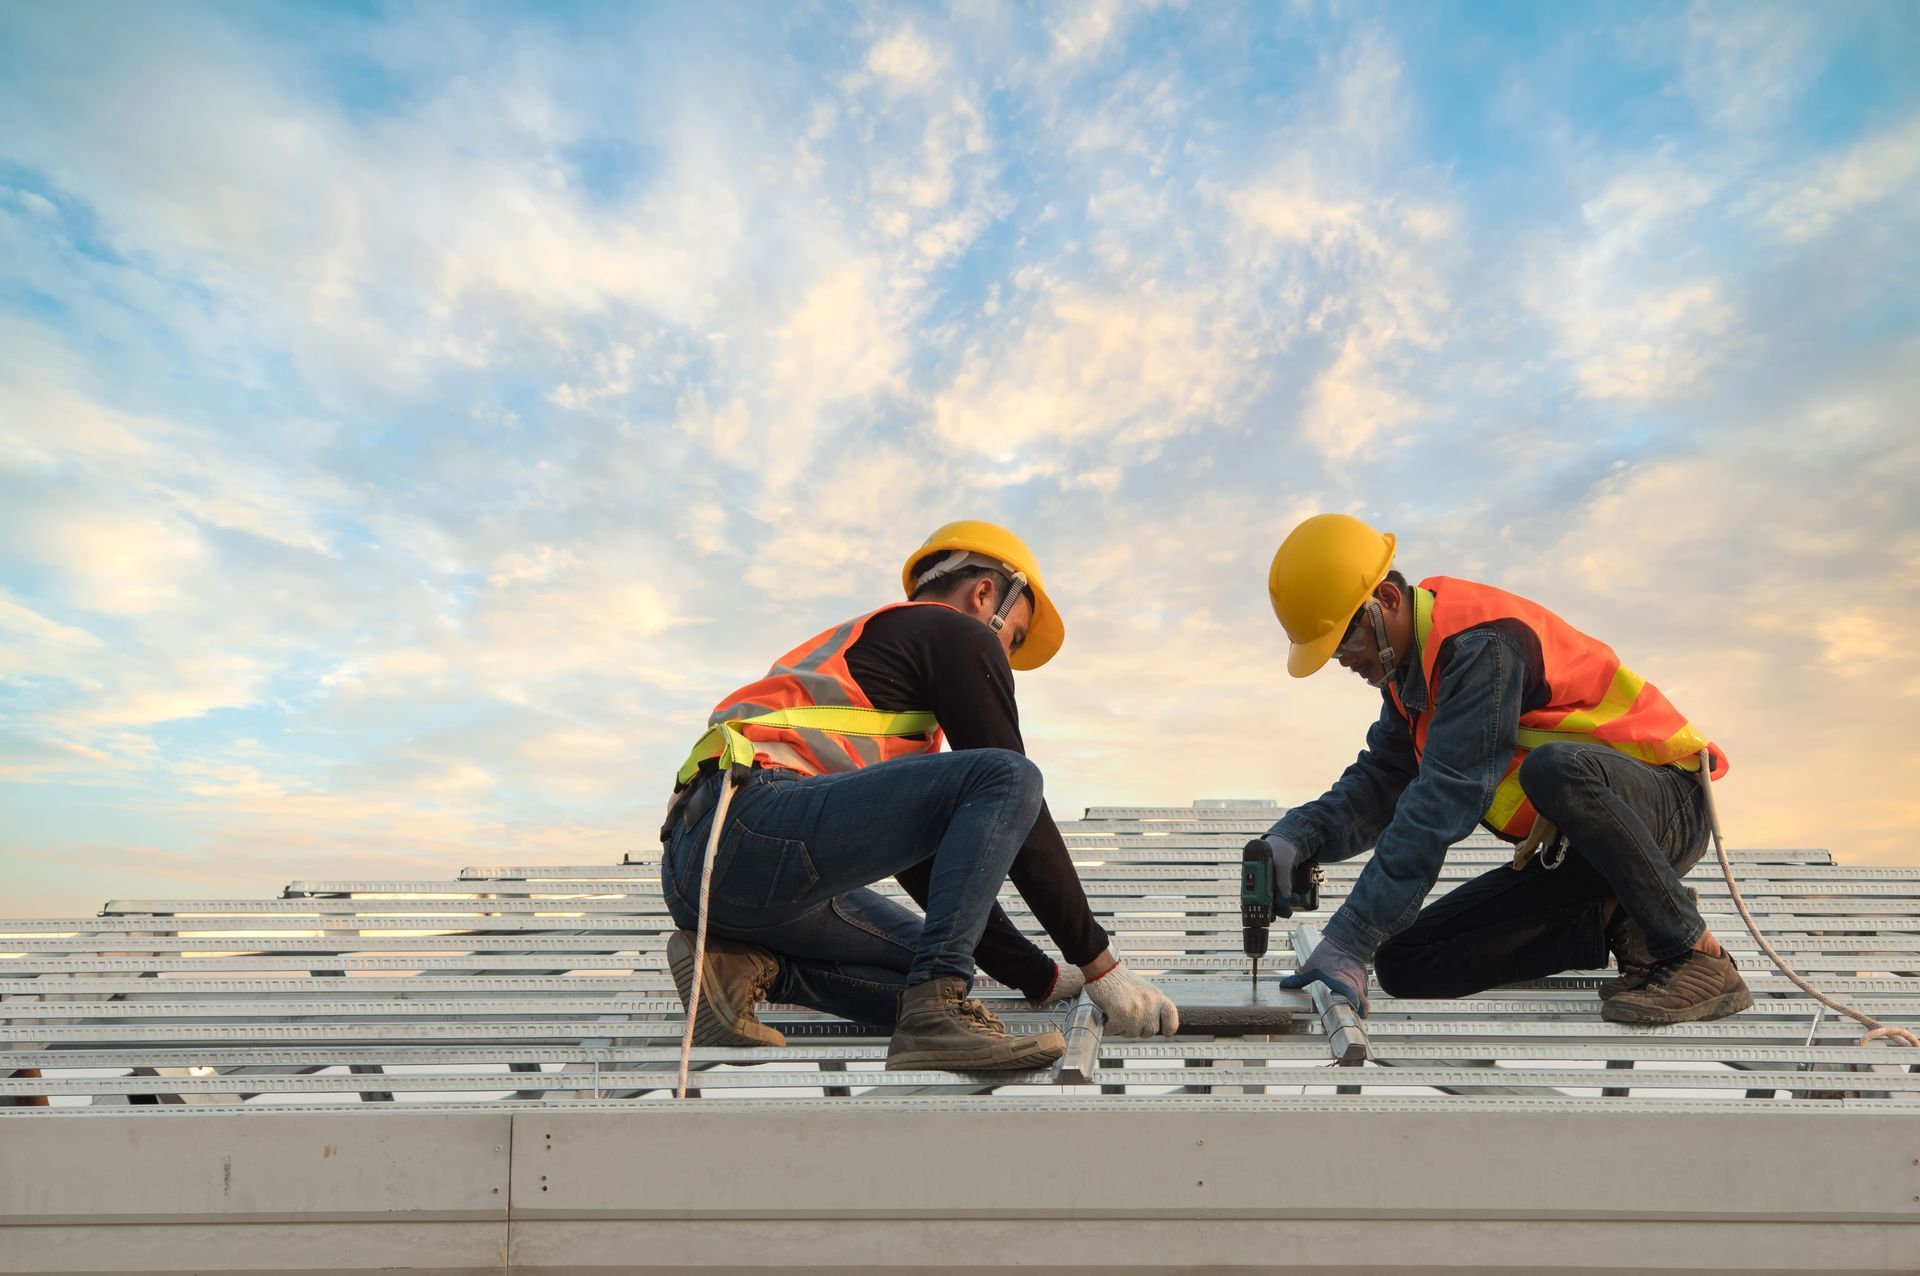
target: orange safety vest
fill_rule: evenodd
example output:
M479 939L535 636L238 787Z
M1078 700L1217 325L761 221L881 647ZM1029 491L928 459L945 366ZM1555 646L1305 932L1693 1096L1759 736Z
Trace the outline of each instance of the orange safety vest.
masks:
M1727 758L1650 683L1624 666L1609 646L1577 630L1554 613L1526 599L1479 583L1433 576L1414 589L1416 646L1429 692L1429 707L1416 715L1406 710L1395 684L1388 687L1394 703L1411 728L1416 759L1422 757L1432 714L1438 708L1436 672L1440 650L1451 636L1490 622L1505 621L1523 625L1538 639L1548 703L1522 712L1514 756L1482 820L1495 834L1516 843L1531 831L1537 814L1517 779L1520 764L1532 747L1561 740L1603 744L1646 763L1698 770L1697 753L1711 749L1712 778L1719 779L1728 771Z
M810 775L856 770L914 754L939 752L943 735L929 714L884 714L875 709L848 669L845 657L873 617L904 606L947 606L943 604L902 602L877 609L818 635L780 658L765 677L728 695L709 717L709 738L725 724L751 744L754 762ZM865 710L866 715L842 715L796 712L817 707ZM761 724L753 720L767 715L789 720Z

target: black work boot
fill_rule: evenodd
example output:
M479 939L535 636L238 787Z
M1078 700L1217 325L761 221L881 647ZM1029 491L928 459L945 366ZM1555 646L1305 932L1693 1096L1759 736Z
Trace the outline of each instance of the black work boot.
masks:
M900 993L897 1024L889 1044L887 1070L932 1069L955 1071L1029 1070L1050 1064L1064 1052L1064 1039L1057 1030L1030 1036L1009 1035L1002 1022L977 1001L967 999L967 981L957 977L944 977L915 984Z
M1645 934L1639 923L1626 914L1624 908L1616 907L1615 916L1607 927L1606 943L1616 962L1620 976L1601 985L1597 993L1603 1001L1643 985L1651 968L1656 964ZM1698 908L1699 894L1695 888L1685 887L1686 893L1694 906Z
M757 1021L755 1010L780 972L778 961L768 949L708 934L701 980L701 999L693 1039L696 1044L741 1047L785 1045L784 1034ZM695 934L687 930L676 930L667 943L668 960L683 1007L690 1003L693 983Z
M1716 956L1694 950L1653 965L1639 986L1618 993L1603 1004L1601 1014L1609 1022L1653 1026L1726 1017L1753 1006L1752 997L1732 958L1724 953Z

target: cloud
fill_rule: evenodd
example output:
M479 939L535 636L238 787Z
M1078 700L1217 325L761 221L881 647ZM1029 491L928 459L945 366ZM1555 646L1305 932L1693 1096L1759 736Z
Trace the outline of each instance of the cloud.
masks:
M1047 27L1052 43L1052 61L1057 64L1072 64L1096 59L1120 41L1129 25L1138 13L1159 8L1156 2L1141 3L1137 0L1088 0L1090 2L1065 8Z
M883 315L871 279L857 266L849 265L824 278L809 290L776 333L777 352L772 369L782 398L796 405L797 414L843 400L865 398L888 388L897 388L907 353L905 340Z
M1839 154L1822 158L1791 182L1777 185L1764 198L1760 222L1788 243L1801 243L1824 234L1852 213L1903 196L1909 226L1920 208L1913 200L1920 171L1920 116L1915 118L1855 143Z
M48 551L73 555L76 574L119 579L123 588L138 591L140 578L167 556L183 562L195 556L196 526L243 533L299 550L334 552L315 510L341 502L346 495L334 477L274 459L228 447L219 432L161 416L125 412L93 400L83 392L35 367L29 347L0 364L9 381L0 385L0 473L12 471L30 480L67 484L99 494L97 518L80 509L55 510L75 544ZM282 435L281 449L300 435L297 424ZM78 382L83 374L71 367L59 370L61 376Z
M99 637L83 629L59 623L0 593L0 625L11 637L6 647L0 647L0 667L26 668L30 663L25 650L30 645L43 649L61 649L78 652L99 650L104 644Z
M1694 392L1745 343L1740 314L1724 281L1695 262L1699 253L1681 249L1709 220L1705 211L1720 193L1710 180L1663 155L1615 176L1581 207L1582 235L1547 240L1535 253L1532 271L1524 286L1529 304L1547 320L1583 391L1593 398L1656 401Z
M1398 141L1408 123L1409 110L1399 84L1403 65L1378 31L1366 33L1346 49L1335 85L1338 133L1346 140L1376 152Z
M1097 293L1060 280L1033 279L1021 298L1026 308L1019 328L1004 328L1004 339L970 350L951 383L932 403L933 429L948 446L981 454L989 463L1005 465L1037 453L1044 472L1059 472L1066 463L1059 444L1096 438L1121 459L1168 437L1209 424L1235 393L1245 374L1234 355L1235 334L1208 321L1209 296L1160 287L1156 280L1135 296Z
M867 51L865 66L893 95L925 91L934 85L942 69L942 62L928 42L910 27L903 27L874 43Z
M1786 114L1822 66L1831 39L1830 28L1814 21L1812 12L1794 4L1768 3L1728 5L1695 0L1680 34L1681 88L1715 124L1725 128L1750 132L1776 123Z
M1425 408L1405 377L1407 352L1437 348L1450 301L1446 270L1457 231L1455 214L1443 204L1393 199L1335 198L1319 193L1314 175L1296 173L1281 181L1237 193L1233 202L1244 223L1272 238L1254 249L1257 259L1278 257L1301 276L1323 287L1300 326L1326 337L1334 356L1314 379L1305 404L1303 432L1330 459L1344 462L1369 444L1418 418Z
M40 64L15 89L24 96L12 147L16 161L65 175L71 197L111 213L100 232L117 250L149 260L163 275L209 285L265 323L318 371L380 385L416 387L446 361L476 366L551 340L541 325L562 316L630 308L674 322L699 322L713 291L741 262L741 199L752 197L724 154L703 146L706 129L676 129L665 119L651 135L674 175L636 207L606 208L577 199L560 167L560 152L574 139L559 78L527 79L551 71L537 42L497 84L498 98L475 98L464 75L436 81L430 64L419 102L360 130L325 105L301 96L275 66L285 54L239 46L232 32L204 24L194 33L133 23L117 26L98 48L48 24L35 34ZM138 75L110 93L90 88L83 68L101 58L137 64Z

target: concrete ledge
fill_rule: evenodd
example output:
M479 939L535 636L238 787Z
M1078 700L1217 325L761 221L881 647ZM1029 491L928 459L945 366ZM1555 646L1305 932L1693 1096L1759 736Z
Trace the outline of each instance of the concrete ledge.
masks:
M504 1272L508 1238L506 1219L485 1223L406 1222L259 1223L237 1219L219 1223L61 1225L0 1227L0 1272L77 1276L132 1276L149 1273L217 1273L221 1276L262 1276L289 1272L307 1276L344 1276L381 1270L432 1273L436 1276L474 1276Z
M1920 1108L1907 1115L1772 1111L1758 1104L1715 1111L1399 1110L1259 1109L1205 1111L1052 1109L1036 1104L1005 1108L804 1106L733 1109L687 1104L608 1115L577 1111L515 1113L512 1207L516 1221L546 1218L1161 1218L1688 1220L1920 1224Z
M317 1115L292 1112L231 1115L184 1113L157 1118L129 1112L106 1120L12 1119L0 1136L0 1226L124 1223L387 1221L505 1221L513 1128L507 1112L423 1114L376 1110L364 1116Z
M634 1271L685 1276L765 1269L830 1276L834 1273L937 1272L944 1276L1003 1276L1009 1268L1090 1276L1281 1271L1297 1276L1405 1276L1410 1273L1448 1273L1452 1276L1615 1276L1623 1272L1705 1276L1814 1276L1913 1271L1912 1253L1894 1253L1877 1229L1839 1225L1698 1223L1679 1229L1627 1223L1506 1223L1387 1220L1336 1221L1089 1220L1036 1219L956 1223L897 1220L839 1221L517 1223L513 1229L511 1272L555 1276L597 1276Z
M1269 1098L1232 1108L1007 1105L693 1104L471 1112L183 1113L13 1119L0 1124L0 1273L493 1271L548 1274L735 1270L984 1272L1025 1265L1072 1273L1161 1271L1858 1273L1911 1272L1920 1246L1920 1112L1758 1105L1653 1109L1290 1106Z

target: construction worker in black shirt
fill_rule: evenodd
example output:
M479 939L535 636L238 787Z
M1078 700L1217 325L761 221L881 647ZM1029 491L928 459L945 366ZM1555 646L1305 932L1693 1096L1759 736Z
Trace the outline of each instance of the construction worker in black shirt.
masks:
M663 835L662 879L667 908L682 929L669 940L669 959L683 1002L692 1000L700 879L707 846L715 845L695 1042L763 1046L785 1040L753 1015L761 999L804 1005L863 1022L893 1025L888 1068L1019 1069L1043 1066L1062 1053L1061 1034L1015 1035L968 994L976 963L1041 1006L1086 989L1115 1036L1171 1034L1179 1021L1173 1003L1114 956L1043 800L1040 771L1023 753L1011 670L1039 668L1059 650L1065 631L1026 544L990 522L962 521L940 528L906 560L901 578L908 598L838 625L783 656L765 677L723 698L684 768ZM994 900L1009 878L1066 958L1057 964L1021 934ZM925 913L924 919L869 886L897 876ZM727 770L743 776L716 837L712 827Z

